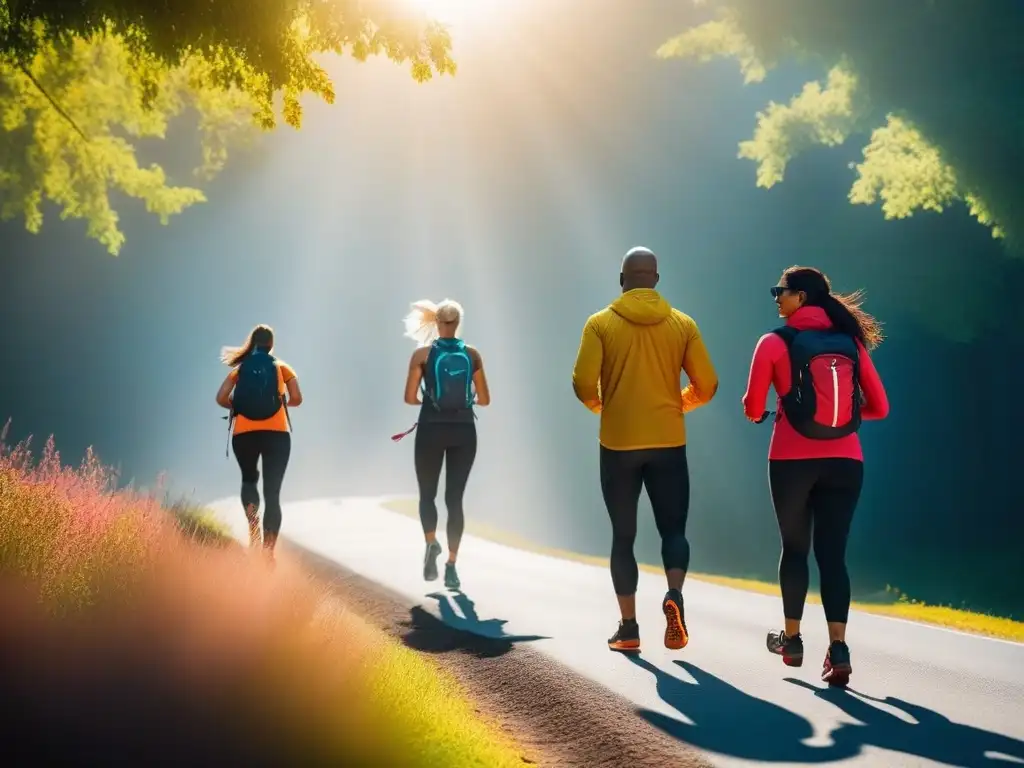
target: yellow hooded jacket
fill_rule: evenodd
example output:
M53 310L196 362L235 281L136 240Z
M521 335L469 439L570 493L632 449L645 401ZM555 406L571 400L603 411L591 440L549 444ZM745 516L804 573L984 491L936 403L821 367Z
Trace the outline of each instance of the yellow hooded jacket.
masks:
M573 371L573 388L578 399L592 411L601 415L599 441L602 446L615 451L675 447L687 444L683 414L709 402L718 390L718 379L696 323L691 317L675 309L654 289L634 289L624 293L605 309L592 315L586 322ZM681 371L689 377L689 385L680 390Z

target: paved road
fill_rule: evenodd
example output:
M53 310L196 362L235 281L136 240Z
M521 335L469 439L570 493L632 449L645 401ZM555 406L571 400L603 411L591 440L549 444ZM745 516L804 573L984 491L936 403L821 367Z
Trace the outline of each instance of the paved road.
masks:
M464 594L448 593L439 582L425 583L421 576L422 542L418 521L380 507L381 499L353 498L285 504L285 537L417 601L450 624L479 634L528 644L635 702L640 716L705 752L715 765L999 766L1024 764L1024 646L869 614L853 613L849 637L855 670L848 693L825 690L817 675L825 647L821 607L809 604L805 618L808 659L802 669L788 669L764 649L764 632L778 622L779 599L693 580L684 589L691 642L682 652L667 651L661 644L663 579L641 572L639 618L644 649L637 660L607 651L604 640L614 629L617 615L606 569L522 551L466 535L459 561ZM235 499L212 505L240 539L246 537L244 519Z

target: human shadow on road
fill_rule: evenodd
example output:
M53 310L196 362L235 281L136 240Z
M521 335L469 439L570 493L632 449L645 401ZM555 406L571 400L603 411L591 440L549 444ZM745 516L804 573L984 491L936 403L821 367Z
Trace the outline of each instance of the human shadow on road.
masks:
M434 653L461 652L481 658L493 658L509 652L515 644L549 638L538 635L510 635L503 632L507 620L493 618L481 620L476 612L474 602L462 592L456 592L452 601L446 594L434 593L427 596L437 601L441 619L417 605L410 612L409 632L402 638L406 645L417 650ZM462 615L455 612L452 602L458 607Z
M942 763L967 768L982 768L1010 764L1009 761L986 757L986 752L998 753L1024 762L1024 742L1004 735L953 722L933 710L890 696L880 699L849 689L819 687L798 679L785 678L786 682L814 692L816 696L831 703L861 724L843 724L832 732L831 737L837 745L869 745ZM893 714L868 703L875 702L900 710L918 722L909 723Z
M814 736L812 724L802 716L776 704L752 696L694 665L683 661L673 662L692 676L696 683L687 682L661 669L638 655L626 657L633 663L655 676L657 692L661 699L691 721L693 725L647 709L640 709L637 714L657 728L686 743L703 750L744 759L766 762L820 764L854 757L860 750L860 744L854 741L823 747L807 746L802 742Z

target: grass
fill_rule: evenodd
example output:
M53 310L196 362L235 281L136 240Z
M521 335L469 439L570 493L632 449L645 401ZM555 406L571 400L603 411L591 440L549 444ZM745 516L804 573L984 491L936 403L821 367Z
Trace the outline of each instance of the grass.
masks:
M212 511L185 500L179 500L167 505L167 510L171 515L181 533L191 540L204 545L222 547L236 546L237 542L232 535L229 527L218 518Z
M862 611L930 624L977 634L1024 643L1024 622L1002 617L947 606L929 605L908 597L895 588L889 587L877 600L853 602L853 607ZM610 565L608 559L542 545L532 540L478 521L467 521L466 529L468 533L493 542L535 553L606 568ZM691 572L687 577L706 582L778 597L781 593L776 583L752 579ZM416 499L394 499L383 504L386 508L410 517L418 517ZM639 569L651 573L661 574L664 570L659 566L641 563ZM820 595L812 593L808 595L808 602L820 604Z
M0 635L6 695L20 702L18 717L0 719L0 739L38 761L47 756L68 765L124 760L133 764L278 765L512 766L524 763L515 744L493 725L480 719L453 677L354 615L297 564L283 558L273 570L232 540L210 514L181 502L166 509L154 495L114 490L111 475L91 454L79 468L63 467L51 439L37 461L24 443L12 449L0 445Z

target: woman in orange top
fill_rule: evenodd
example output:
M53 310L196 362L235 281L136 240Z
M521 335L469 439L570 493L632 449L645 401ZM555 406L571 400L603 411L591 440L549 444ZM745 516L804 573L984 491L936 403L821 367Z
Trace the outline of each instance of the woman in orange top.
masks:
M261 541L259 512L260 502L258 461L262 458L264 496L266 504L263 516L263 548L268 557L272 558L282 519L280 493L290 454L291 443L287 408L294 408L302 403L303 398L295 372L289 365L273 357L274 336L272 328L261 324L254 327L243 347L222 349L221 360L232 369L220 387L216 399L217 403L231 412L233 420L232 447L242 474L241 499L248 522L251 547L258 547Z

